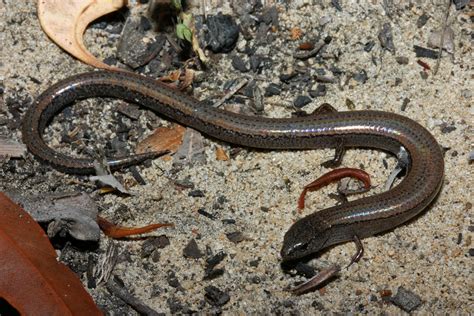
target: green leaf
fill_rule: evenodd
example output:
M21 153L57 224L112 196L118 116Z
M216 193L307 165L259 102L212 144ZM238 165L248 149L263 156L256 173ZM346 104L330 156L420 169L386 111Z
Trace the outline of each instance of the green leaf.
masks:
M171 2L174 7L178 10L181 11L182 9L182 5L181 0L172 0Z
M187 40L188 42L192 42L192 31L187 26L182 23L178 23L176 27L176 31L178 38L182 39L183 40Z

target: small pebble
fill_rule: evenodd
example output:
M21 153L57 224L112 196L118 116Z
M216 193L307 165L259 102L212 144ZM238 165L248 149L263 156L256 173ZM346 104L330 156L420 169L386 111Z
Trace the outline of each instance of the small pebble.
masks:
M278 10L276 6L271 6L267 8L266 8L263 13L261 18L264 23L268 25L272 25L273 26L278 27L279 23L279 14Z
M414 45L414 50L416 54L416 57L426 58L437 59L439 55L437 51L426 48L416 45Z
M369 52L370 52L375 45L375 42L374 41L371 41L367 42L364 46L364 51Z
M420 28L421 28L426 24L430 17L425 13L423 13L418 19L416 23L417 27Z
M205 298L207 302L211 305L218 306L222 306L226 304L230 299L229 295L218 288L212 285L205 287Z
M456 10L460 10L464 8L470 1L471 0L453 0L453 2L455 5Z
M239 243L246 239L242 232L237 232L239 231L235 232L227 233L226 235L229 240L234 243Z
M239 34L239 28L233 17L229 15L223 15L221 12L216 15L208 15L206 20L207 28L205 28L204 39L206 46L215 53L226 53L231 51L234 47L237 41Z
M300 95L295 99L294 103L293 103L296 108L301 108L310 103L311 103L312 99L311 98L307 96Z
M188 244L184 249L183 252L183 256L186 258L198 259L204 256L204 255L198 247L198 246L195 240L193 239L191 239Z
M417 295L410 291L403 288L404 287L399 287L397 293L394 297L391 298L391 302L395 305L407 312L410 312L414 310L422 304L421 298Z
M205 195L203 191L199 190L193 190L188 193L188 196L193 197L204 197Z
M382 28L378 35L378 38L383 48L384 48L391 52L395 52L395 46L393 41L392 28L390 24L391 23L385 23Z
M277 84L273 83L270 83L265 90L265 96L268 97L276 95L280 95L281 91L281 86Z
M445 123L444 122L441 126L441 132L444 134L450 133L456 130L457 128L453 125L448 125Z
M401 65L405 65L409 63L409 59L408 57L398 56L395 58L397 63Z
M198 209L198 214L202 215L210 219L215 220L216 218L216 216L215 215L208 212L203 208L199 208L201 209Z
M207 259L206 260L207 268L210 269L211 269L218 265L227 255L225 252L221 251L219 252L213 256Z
M343 10L341 5L339 1L340 0L331 0L331 3L333 6L337 11L341 11Z
M174 271L168 271L167 280L168 283L171 287L176 288L182 288L182 287Z
M401 108L401 111L405 111L407 107L411 100L409 98L405 98L403 101Z
M309 92L310 96L314 98L324 96L326 95L327 91L326 85L322 84L318 84L315 90L310 90Z
M248 72L249 70L247 67L246 63L244 61L241 57L237 55L233 55L232 60L232 65L234 68L235 69L243 73Z
M361 70L359 73L355 74L353 78L357 81L363 83L364 83L368 80L368 76L366 71L365 70Z

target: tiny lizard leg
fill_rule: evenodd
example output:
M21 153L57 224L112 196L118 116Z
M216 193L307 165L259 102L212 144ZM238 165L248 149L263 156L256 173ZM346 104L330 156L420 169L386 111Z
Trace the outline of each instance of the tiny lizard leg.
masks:
M323 167L330 168L334 168L340 166L342 159L344 155L345 151L344 141L341 139L337 139L335 149L335 154L334 158L325 162L321 164ZM333 106L328 103L323 103L316 109L310 114L313 116L319 116L323 115L337 112L337 111Z
M107 161L108 166L112 169L120 169L120 168L138 164L143 162L149 159L154 159L161 156L166 154L169 153L169 150L164 150L162 151L158 151L139 154L136 154L124 157L109 159Z
M321 166L325 167L326 168L334 168L340 166L342 162L342 160L346 150L345 147L345 143L343 139L338 139L336 145L334 158L331 159L322 163Z
M356 253L352 256L351 261L347 266L346 269L348 268L354 263L358 262L362 257L364 253L364 249L363 245L361 241L357 235L354 235L353 238L354 243L356 244L356 249L357 247Z

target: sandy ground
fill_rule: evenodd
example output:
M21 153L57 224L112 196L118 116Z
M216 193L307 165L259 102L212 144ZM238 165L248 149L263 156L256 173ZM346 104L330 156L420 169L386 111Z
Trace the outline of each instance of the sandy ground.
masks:
M423 69L417 62L420 58L434 68L436 60L416 57L412 45L426 46L430 32L441 27L445 14L445 2L416 2L410 5L397 1L389 17L379 1L343 2L343 12L338 11L327 1L296 1L290 6L279 5L280 23L274 46L261 48L259 52L272 58L275 65L265 71L257 83L265 87L287 69L293 67L323 67L314 60L304 63L292 58L299 41L288 41L291 27L303 29L303 40L313 38L320 33L333 36L329 52L338 52L337 67L348 73L357 73L364 69L368 78L364 84L353 79L343 86L328 84L328 95L318 98L304 108L309 112L325 101L342 110L347 110L347 99L351 100L357 110L376 109L405 115L424 125L447 150L445 155L446 175L443 188L436 202L417 219L390 232L364 240L365 256L360 262L341 272L340 276L318 291L299 296L292 295L284 289L305 278L284 273L280 267L279 252L284 234L295 219L336 203L326 195L336 190L334 185L309 195L306 209L302 215L296 212L296 201L303 186L328 170L319 165L330 158L334 151L265 152L245 150L228 161L216 161L214 152L219 145L229 152L233 146L205 139L207 163L174 170L171 161L157 160L139 169L147 184L130 186L132 197L105 195L96 198L102 215L126 225L142 225L154 222L173 222L177 227L150 234L157 237L165 233L171 245L159 250L159 259L141 256L145 240L111 241L103 236L97 251L69 249L72 264L87 285L85 269L89 256L93 265L103 256L108 244L114 243L121 254L112 274L121 278L129 290L154 309L163 313L194 311L249 314L260 313L300 314L338 312L399 314L404 311L387 301L387 293L395 295L400 286L419 296L423 302L415 311L421 314L458 312L464 315L473 311L472 216L472 168L467 157L473 145L472 72L472 55L470 22L458 11L452 11L450 25L455 33L453 54L444 53L437 76L427 70L427 78L421 75ZM2 2L0 25L2 49L2 71L0 75L4 89L0 116L8 121L0 126L0 135L20 141L19 120L24 110L36 96L56 81L90 69L64 52L51 42L41 30L36 14L35 1L7 1ZM30 154L27 161L15 161L3 166L1 188L22 188L25 192L94 191L90 187L72 183L77 177L63 174L34 160ZM343 166L362 167L370 174L376 187L372 192L379 192L395 163L395 159L379 151L349 150L344 159ZM223 82L242 76L230 66L230 57L215 58L209 77L194 93L195 97L220 96ZM87 31L86 42L91 51L101 59L114 55L118 35L99 29ZM334 263L346 264L355 248L351 242L333 248L307 263L318 270ZM278 117L289 116L294 109L290 107L298 91L289 89L279 96L265 99L265 115ZM135 312L100 285L88 289L100 307L112 314ZM112 104L89 107L95 128L104 131L102 142L111 134L106 130L118 120ZM203 280L206 259L220 251L228 254L219 266L225 274L212 280ZM391 53L381 49L377 35L385 22L391 23L396 51ZM220 308L205 301L205 288L212 285L230 295L230 301ZM178 190L171 182L176 180L187 180L204 193L203 197L189 197L190 189ZM192 238L205 255L199 259L184 258L183 250ZM246 239L239 243L232 243L225 234L242 231ZM421 29L415 24L423 13L431 17ZM117 174L127 183L134 183L129 171ZM60 125L55 123L49 133L52 144ZM214 220L197 213L200 208L216 216ZM371 39L376 44L368 53L362 48ZM331 20L322 30L318 23L323 16ZM408 57L408 64L398 64L395 57ZM143 138L148 129L143 127L136 138ZM400 108L407 97L410 101L404 112ZM37 173L38 178L25 176L21 172ZM173 273L180 283L179 287L170 277ZM144 123L141 119L131 124Z

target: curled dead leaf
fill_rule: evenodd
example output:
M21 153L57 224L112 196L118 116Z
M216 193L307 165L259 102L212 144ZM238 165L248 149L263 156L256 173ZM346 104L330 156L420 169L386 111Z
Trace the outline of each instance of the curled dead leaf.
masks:
M136 153L140 154L148 152L157 152L167 150L171 153L175 153L178 149L182 142L182 141L186 128L180 125L176 124L171 127L160 127L156 129L153 133L138 144L136 148Z
M216 150L216 160L221 161L228 161L229 159L228 155L226 153L222 147L217 147Z
M106 64L99 60L88 51L83 42L83 35L88 25L93 21L102 16L118 10L127 4L127 0L38 0L38 15L41 26L47 35L59 46L73 56L87 64L98 68L111 69L117 69Z

